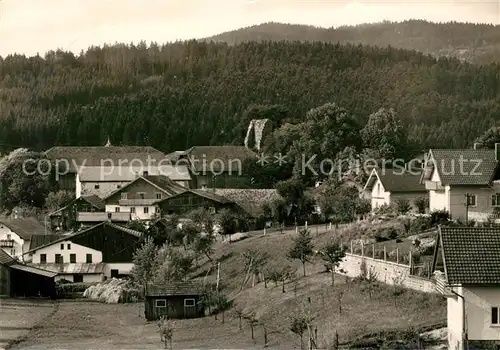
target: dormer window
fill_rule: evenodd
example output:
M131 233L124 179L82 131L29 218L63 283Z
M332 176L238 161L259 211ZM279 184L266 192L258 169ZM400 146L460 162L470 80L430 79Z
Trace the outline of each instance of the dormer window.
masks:
M127 192L122 192L121 195L121 199L123 200L127 200L128 194Z

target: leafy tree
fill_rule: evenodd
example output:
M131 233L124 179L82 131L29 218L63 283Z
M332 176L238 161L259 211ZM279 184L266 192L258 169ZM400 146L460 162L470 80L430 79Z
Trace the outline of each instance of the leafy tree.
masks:
M133 267L131 271L131 275L133 279L141 285L146 290L147 283L148 283L152 280L156 273L159 265L158 258L158 251L156 247L152 238L147 238L143 244L138 248L134 254L133 259Z
M494 149L495 147L495 143L500 143L500 127L498 126L494 126L485 131L484 133L477 138L477 139L473 142L478 144L477 147L480 148Z
M217 308L217 312L221 312L222 314L222 322L224 325L225 319L224 315L226 310L227 311L232 305L232 301L228 299L226 295L220 292L219 292L217 293L216 293L214 298L215 300L215 304Z
M238 221L237 217L231 210L227 209L221 209L216 215L215 221L221 228L221 234L226 235L231 235L237 232L238 228Z
M303 336L307 329L308 329L307 320L303 317L296 317L294 318L293 318L290 326L290 330L300 338L301 348L303 350L304 348Z
M312 237L308 230L304 229L299 231L298 237L293 238L293 243L291 247L288 252L288 258L293 259L300 260L303 266L303 276L307 276L306 275L305 263L311 262L311 258L315 252L313 250L314 246L312 242Z
M312 211L314 205L314 201L310 196L306 194L306 186L299 178L293 177L291 179L278 183L276 189L278 193L283 199L283 201L274 201L276 217L281 219L284 212L283 204L285 204L287 208L288 218L292 218L296 220L303 220L308 218Z
M331 273L332 282L332 286L334 285L334 281L335 269L339 266L341 261L345 258L345 250L339 244L332 242L325 247L320 253L321 257L324 261L326 266Z
M358 189L355 187L347 185L333 178L329 180L325 183L326 189L325 191L318 201L322 211L326 217L333 217L336 222L350 222L355 220L358 215L363 215L369 213L371 210L371 204L366 200L360 197Z
M209 261L213 262L212 256L213 252L213 245L215 242L215 236L213 235L198 235L193 245L193 249L194 251L197 255L204 254L209 260Z
M73 200L75 199L75 193L68 191L64 190L60 190L56 192L49 192L45 201L45 207L50 210L56 210L63 207L67 205Z
M360 133L364 143L364 147L370 149L373 153L373 158L378 160L382 159L391 160L407 156L407 143L406 145L407 136L402 122L398 117L396 113L393 109L388 109L382 108L370 115L367 123Z
M17 149L0 159L0 181L1 187L0 192L1 196L0 201L1 206L5 209L10 210L19 205L24 205L41 208L44 206L46 198L50 189L50 183L51 165L43 154L25 149Z

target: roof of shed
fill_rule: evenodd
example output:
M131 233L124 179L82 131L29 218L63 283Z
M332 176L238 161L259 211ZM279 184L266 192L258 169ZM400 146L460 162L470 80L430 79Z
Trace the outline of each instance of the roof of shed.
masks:
M203 290L202 286L198 283L191 281L185 282L170 282L163 284L148 284L147 289L146 296L188 296L199 295L203 294Z
M11 265L16 263L18 262L1 248L0 249L0 264L3 265Z
M447 281L451 285L470 285L493 284L500 284L500 227L450 227L444 226L439 228L439 236L436 244L441 248Z
M261 214L264 204L270 204L273 200L281 198L277 191L274 189L215 189L215 194L222 196L235 203L245 210L248 213L253 216L257 216ZM208 188L206 191L209 192Z
M26 265L22 264L15 264L10 266L10 268L26 272L43 276L51 278L57 276L57 273L55 272L44 269Z

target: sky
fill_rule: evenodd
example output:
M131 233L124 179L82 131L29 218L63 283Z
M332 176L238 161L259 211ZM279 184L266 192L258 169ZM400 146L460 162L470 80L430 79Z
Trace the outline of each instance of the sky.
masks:
M329 27L377 22L385 20L398 21L409 19L423 19L436 22L458 21L500 24L500 0L410 0L404 1L388 0L382 1L306 0L123 0L0 0L0 56L17 53L29 55L44 54L49 50L60 48L78 53L92 45L101 45L105 43L151 41L162 43L178 40L208 37L222 32L271 21Z

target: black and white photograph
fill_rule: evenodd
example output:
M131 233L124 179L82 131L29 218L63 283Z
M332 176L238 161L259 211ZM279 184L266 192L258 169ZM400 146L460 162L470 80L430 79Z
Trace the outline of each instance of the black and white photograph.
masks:
M120 350L124 349L331 350L351 349L412 350L500 350L500 0L0 0L0 350Z

